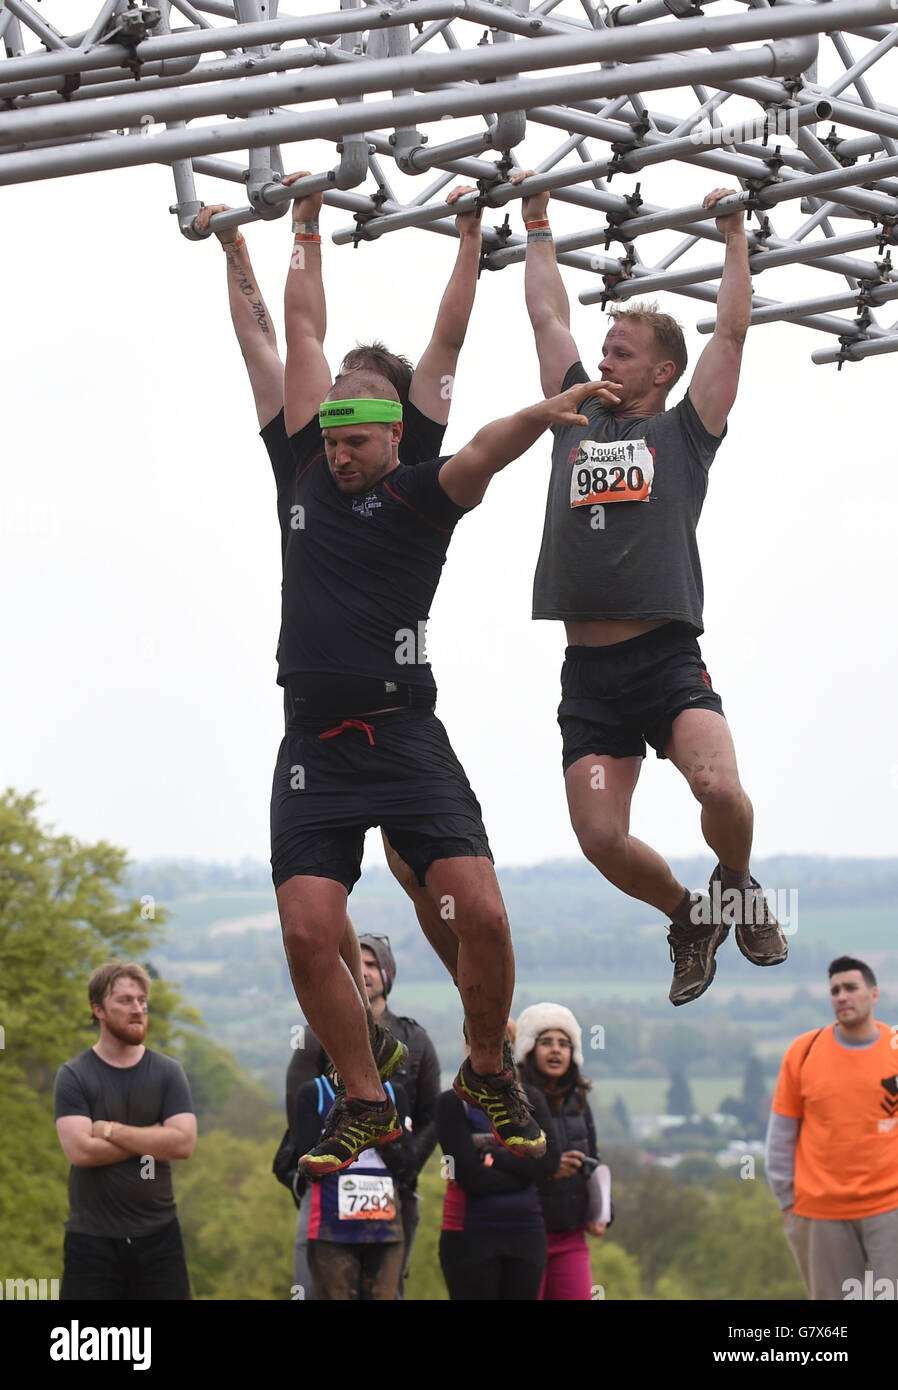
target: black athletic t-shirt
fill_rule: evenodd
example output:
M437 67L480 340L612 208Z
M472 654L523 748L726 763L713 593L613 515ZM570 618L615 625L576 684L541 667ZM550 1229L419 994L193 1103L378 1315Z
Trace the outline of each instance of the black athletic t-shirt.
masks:
M296 471L285 426L285 414L283 409L259 432L268 452L276 481L278 515L281 532L283 564L291 517L292 490ZM403 408L403 433L399 448L399 462L410 467L439 455L446 427L425 416L411 403L407 402Z
M282 685L291 674L306 673L361 676L436 690L427 657L424 629L455 525L466 512L445 494L437 479L445 458L436 458L410 466L401 463L365 494L343 494L334 483L327 462L317 417L289 440L296 466L295 482L278 511L286 525L281 633L278 680Z
M194 1112L188 1080L180 1063L148 1048L137 1065L121 1068L105 1063L91 1047L59 1067L55 1089L55 1119L75 1115L142 1127L160 1124L175 1114ZM150 1177L144 1160L137 1154L118 1163L98 1166L71 1166L69 1177L70 1212L65 1226L68 1231L95 1236L120 1237L146 1235L161 1228L176 1216L169 1160L154 1159Z

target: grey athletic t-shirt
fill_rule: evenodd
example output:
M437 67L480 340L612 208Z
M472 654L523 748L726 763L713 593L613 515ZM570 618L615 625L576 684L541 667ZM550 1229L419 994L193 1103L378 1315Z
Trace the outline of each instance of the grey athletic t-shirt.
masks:
M78 1115L135 1126L160 1124L175 1114L194 1112L189 1085L181 1063L147 1048L138 1064L123 1069L104 1062L91 1047L61 1066L57 1074L55 1092L55 1118ZM169 1160L154 1159L152 1165L142 1164L141 1156L135 1155L119 1163L92 1167L71 1166L69 1177L70 1212L65 1226L68 1231L96 1236L118 1237L147 1235L161 1228L176 1216ZM141 1176L142 1167L154 1175Z
M722 439L707 431L687 394L676 406L653 416L619 419L592 396L581 403L579 410L590 420L590 427L553 428L554 442L543 537L534 581L533 614L534 619L589 620L666 619L688 623L697 635L703 631L703 584L695 532L707 489L707 473ZM579 360L567 372L561 390L590 379ZM629 500L647 492L647 500Z

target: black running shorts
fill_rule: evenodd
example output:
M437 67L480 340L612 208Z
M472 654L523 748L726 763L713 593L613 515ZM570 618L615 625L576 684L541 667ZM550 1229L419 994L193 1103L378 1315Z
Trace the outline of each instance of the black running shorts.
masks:
M356 720L298 718L288 724L275 768L271 806L272 874L275 888L297 874L338 880L350 891L360 876L365 832L371 826L382 826L396 852L412 868L423 887L428 868L436 859L480 856L492 858L479 804L441 724L431 709L404 709L386 714L359 716Z
M647 741L663 759L675 717L687 709L708 709L723 714L723 704L713 688L696 639L687 625L672 622L626 641L603 647L570 646L566 649L558 720L562 733L564 771L584 756L645 757Z

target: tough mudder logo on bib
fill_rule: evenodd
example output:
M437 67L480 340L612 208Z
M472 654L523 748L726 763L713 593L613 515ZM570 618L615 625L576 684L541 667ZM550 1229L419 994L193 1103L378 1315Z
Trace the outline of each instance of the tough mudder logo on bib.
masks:
M582 440L573 457L570 497L570 507L625 501L641 503L650 499L654 475L653 453L643 438L606 442Z
M395 1190L392 1178L387 1175L340 1174L338 1185L338 1216L340 1220L394 1220L396 1216Z

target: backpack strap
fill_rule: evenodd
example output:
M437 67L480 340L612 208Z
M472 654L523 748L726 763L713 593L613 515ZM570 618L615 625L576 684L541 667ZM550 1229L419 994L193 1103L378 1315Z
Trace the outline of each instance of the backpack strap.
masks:
M327 1115L335 1100L335 1091L325 1076L318 1076L315 1080L318 1093L318 1112L323 1126Z
M819 1028L814 1034L806 1049L799 1067L798 1073L800 1078L801 1072L811 1050L821 1034L824 1030L823 1028Z

